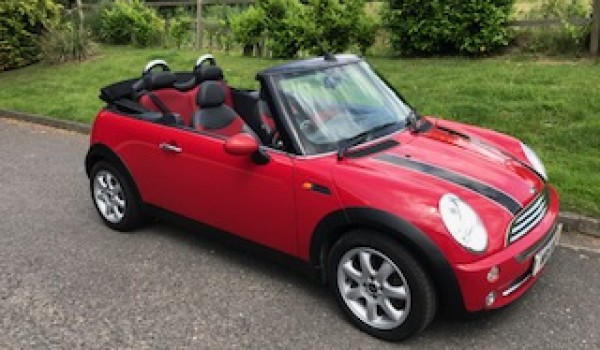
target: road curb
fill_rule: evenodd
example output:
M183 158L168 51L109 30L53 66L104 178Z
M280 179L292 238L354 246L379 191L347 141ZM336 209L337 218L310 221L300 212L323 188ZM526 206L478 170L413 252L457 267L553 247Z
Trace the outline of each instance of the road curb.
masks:
M76 132L84 134L90 134L91 125L77 122L69 121L43 116L8 110L0 109L0 117L4 117L43 125L67 130Z
M35 123L85 134L89 134L91 126L88 124L62 120L49 117L7 110L0 109L0 117L2 116L23 121ZM600 219L592 218L569 212L561 212L559 215L559 221L563 223L565 232L576 232L598 237L600 237Z
M565 232L577 232L593 236L600 238L600 220L595 218L586 217L578 214L567 212L561 212L559 215L559 221L563 223Z

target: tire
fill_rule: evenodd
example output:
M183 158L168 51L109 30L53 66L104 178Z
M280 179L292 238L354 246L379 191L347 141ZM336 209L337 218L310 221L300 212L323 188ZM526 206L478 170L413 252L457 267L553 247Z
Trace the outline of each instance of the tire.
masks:
M405 248L393 240L376 232L365 230L351 231L339 239L330 250L326 267L329 285L344 313L355 326L374 337L389 341L397 341L405 339L425 329L434 318L437 307L436 292L431 279L416 258Z
M98 161L92 168L90 175L90 192L95 208L105 224L113 230L124 232L129 232L139 227L145 220L145 216L143 212L143 206L138 196L133 183L124 175L124 171L106 161Z

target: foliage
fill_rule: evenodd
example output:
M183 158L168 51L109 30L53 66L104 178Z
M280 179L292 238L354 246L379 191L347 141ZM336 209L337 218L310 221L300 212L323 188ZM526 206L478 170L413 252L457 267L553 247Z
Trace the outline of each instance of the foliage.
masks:
M339 52L347 50L351 45L357 45L363 53L374 41L376 26L374 21L366 15L364 8L364 0L309 0L302 2L298 0L259 0L257 4L250 7L245 11L231 18L231 27L236 41L245 46L256 46L266 39L273 57L286 58L295 57L301 50L316 54L321 54L325 52Z
M268 39L268 45L274 58L288 58L295 57L300 50L306 46L306 39L313 34L309 26L312 24L308 21L307 13L304 6L297 0L259 0L258 5L263 11L267 15L264 19L266 29L264 34Z
M186 11L179 7L175 12L174 16L170 20L168 29L170 38L174 41L179 50L184 43L184 42L189 41L191 37L191 20L190 16Z
M55 64L73 60L83 60L96 52L97 48L96 44L91 39L91 34L89 30L84 28L80 31L78 21L71 18L71 13L67 13L60 22L55 25L42 35L41 47L44 61Z
M389 29L391 43L395 51L401 55L462 54L483 54L496 51L508 45L510 41L509 31L505 25L509 18L514 4L514 0L435 0L424 2L417 0L388 0L388 5L383 7L382 16L385 26Z
M155 10L147 6L140 0L117 0L105 7L102 13L101 37L104 42L115 44L131 44L142 47L153 45L158 43L161 38L164 26L164 21L160 18Z
M225 5L215 4L213 5L205 5L203 9L203 19L216 18L224 20L225 22L229 22L229 18L233 15L237 14L241 12L248 7L244 5Z
M365 5L364 0L348 0L344 1L336 0L309 0L307 8L307 18L311 19L311 24L308 41L310 52L316 54L322 54L326 52L341 52L347 49L351 44L357 44L360 48L361 52L365 52L367 48L373 44L375 37L375 32L376 28L373 19L367 16L364 9Z
M40 54L39 37L49 28L56 23L59 17L60 6L51 0L2 0L0 3L0 71L21 67L40 60Z
M365 55L367 50L375 44L378 28L378 24L375 19L367 15L361 16L360 15L355 24L353 40L358 47L361 54Z
M231 18L240 13L244 7L240 5L206 5L203 11L204 30L208 37L209 44L212 49L215 45L219 48L228 51L234 42L234 35L231 28Z
M112 0L102 0L96 6L86 9L85 14L85 25L89 30L93 38L98 41L103 41L102 36L103 18L103 14L112 4Z
M247 10L231 17L230 21L231 23L231 28L235 41L245 46L252 45L257 45L260 41L266 28L265 19L266 19L266 15L262 7L254 6L250 6Z
M586 49L590 32L590 25L577 25L572 23L570 19L577 18L588 18L591 12L590 2L587 0L573 0L569 1L559 0L541 0L541 2L535 6L526 14L526 18L533 19L559 19L561 23L559 26L538 28L523 30L519 33L517 44L523 52L541 53L550 55L559 54L579 53Z

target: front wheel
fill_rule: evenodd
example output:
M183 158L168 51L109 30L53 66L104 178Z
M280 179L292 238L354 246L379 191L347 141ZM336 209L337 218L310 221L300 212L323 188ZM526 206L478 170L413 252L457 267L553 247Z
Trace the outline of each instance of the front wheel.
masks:
M392 341L402 340L424 329L434 318L437 306L437 300L433 283L424 269L409 251L391 239L372 231L361 230L349 233L336 242L330 252L327 266L330 286L346 316L359 328L369 334L382 339Z
M100 161L93 166L90 175L90 188L93 201L98 212L106 225L115 230L126 232L137 228L142 222L144 217L141 203L135 194L133 184L131 184L120 170L108 162Z

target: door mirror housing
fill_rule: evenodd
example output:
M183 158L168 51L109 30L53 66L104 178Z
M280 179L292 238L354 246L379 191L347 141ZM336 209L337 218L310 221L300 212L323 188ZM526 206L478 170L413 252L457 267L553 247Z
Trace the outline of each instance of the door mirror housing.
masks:
M224 147L225 152L232 155L241 156L251 156L252 161L259 165L263 165L269 162L270 158L267 152L259 146L258 141L250 135L245 133L241 133L233 136L226 140Z
M240 156L249 156L255 153L259 150L259 146L258 142L255 138L248 134L244 133L240 133L233 136L227 139L224 145L224 149L228 154Z

